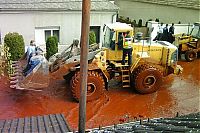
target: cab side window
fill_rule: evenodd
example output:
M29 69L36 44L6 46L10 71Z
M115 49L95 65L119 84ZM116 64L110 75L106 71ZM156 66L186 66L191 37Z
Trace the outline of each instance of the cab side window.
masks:
M110 37L110 41L111 39L110 43L110 47L113 51L115 49L115 45L116 37L116 32L112 29L111 28Z
M110 38L111 33L109 32L111 32L109 28L107 28L105 29L104 42L104 47L110 48L108 47L110 47L111 39L110 40L111 36Z
M123 32L119 32L118 35L118 44L117 42L118 46L118 50L122 50L123 48Z

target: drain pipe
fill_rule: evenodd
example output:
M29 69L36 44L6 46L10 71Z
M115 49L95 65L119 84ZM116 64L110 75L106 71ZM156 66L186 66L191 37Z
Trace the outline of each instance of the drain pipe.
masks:
M80 92L81 92L79 104L79 128L78 126L79 133L85 133L85 129L86 113L86 102L87 96L86 98L87 92L87 81L88 63L88 38L89 34L90 18L90 10L91 0L82 0L82 19L81 36L81 48L80 65Z

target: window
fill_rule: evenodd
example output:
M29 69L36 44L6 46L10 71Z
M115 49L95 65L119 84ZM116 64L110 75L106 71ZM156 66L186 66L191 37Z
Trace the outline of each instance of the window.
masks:
M51 36L56 36L58 38L58 42L60 42L60 27L58 26L48 26L46 27L35 27L35 40L38 46L39 45L44 46L46 43L47 38Z
M100 26L90 26L90 31L93 31L95 33L96 37L96 43L100 43Z
M58 40L59 43L59 30L53 30L53 36L56 36Z
M51 36L51 30L45 30L45 40L46 42L47 38Z
M59 43L59 30L44 30L45 34L45 42L49 36L56 36L58 40Z

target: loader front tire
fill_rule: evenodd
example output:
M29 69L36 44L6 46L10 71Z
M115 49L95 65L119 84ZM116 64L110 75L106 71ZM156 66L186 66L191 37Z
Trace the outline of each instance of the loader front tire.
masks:
M95 71L88 71L88 75L87 88L87 102L95 100L99 98L102 94L104 89L105 89L105 85L104 80L101 74ZM80 98L80 83L81 85L80 80L80 72L76 72L74 76L73 76L71 81L70 83L72 94L75 99L75 100L79 102Z
M135 88L139 93L144 94L151 93L157 91L159 89L162 82L162 78L163 76L161 71L157 68L153 66L146 65L142 65L138 67L134 74L134 84Z
M197 57L197 53L195 51L191 50L187 51L186 51L185 55L185 59L189 62L194 61Z

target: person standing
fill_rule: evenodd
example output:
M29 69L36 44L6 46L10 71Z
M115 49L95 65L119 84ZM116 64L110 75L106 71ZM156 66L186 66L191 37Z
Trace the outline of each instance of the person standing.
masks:
M158 36L158 40L161 40L163 33L163 31L164 27L162 22L161 25L159 27Z
M20 61L26 59L28 61L29 61L33 53L34 55L36 51L36 47L35 42L36 41L32 40L31 39L30 44L27 48L25 54L18 60Z
M172 23L171 27L169 29L169 33L174 34L174 28L175 30L174 25L174 23Z
M162 22L159 26L158 24L158 29L157 36L152 40L154 41L158 40L158 41L162 39L163 31L163 24Z
M27 71L29 69L28 66L29 63L32 56L34 56L36 52L36 47L35 42L36 41L32 40L31 39L30 44L27 49L26 54L25 52L24 56L21 56L23 57L19 60L23 60L25 57L27 61L27 64L25 68L24 67L23 72Z
M163 32L162 39L160 40L164 41L168 41L169 43L169 35L168 24L165 24L167 25L163 28Z
M30 46L28 46L27 50L25 54L26 54L26 58L28 62L29 62L29 61L33 54L35 54L36 50L36 48L35 41L33 40L30 41Z
M35 50L35 55L31 57L29 63L28 62L26 71L23 72L24 76L26 76L33 71L34 68L39 64L46 61L46 59L43 54L43 50L39 48L37 48L36 52Z
M76 56L80 54L79 41L78 39L74 39L73 42L71 49L72 56Z
M125 32L127 33L124 33L124 37L123 41L124 39L123 44L123 52L122 61L122 65L125 65L125 59L128 54L128 65L130 66L132 63L132 50L133 50L131 45L131 41L132 39L129 34L129 32Z
M175 39L174 36L174 32L175 28L174 27L174 23L172 23L171 27L169 29L169 42L172 43L173 43Z

